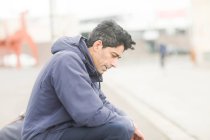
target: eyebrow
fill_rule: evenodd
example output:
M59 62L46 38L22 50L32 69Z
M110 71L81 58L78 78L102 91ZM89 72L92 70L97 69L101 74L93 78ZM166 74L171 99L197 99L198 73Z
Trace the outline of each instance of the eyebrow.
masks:
M121 56L115 52L111 52L114 53L116 55L117 55L118 58L121 58Z

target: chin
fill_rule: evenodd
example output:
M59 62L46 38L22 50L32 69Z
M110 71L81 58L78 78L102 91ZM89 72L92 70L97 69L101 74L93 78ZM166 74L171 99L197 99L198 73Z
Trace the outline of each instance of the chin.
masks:
M98 73L102 75L102 74L106 71L103 71L101 72Z
M106 71L102 70L98 72L101 74L101 75Z

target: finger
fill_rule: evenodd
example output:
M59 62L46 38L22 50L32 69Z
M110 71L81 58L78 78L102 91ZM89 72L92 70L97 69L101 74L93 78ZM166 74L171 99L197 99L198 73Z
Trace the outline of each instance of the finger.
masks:
M135 140L144 140L144 136L140 134L136 133L135 132L134 139Z

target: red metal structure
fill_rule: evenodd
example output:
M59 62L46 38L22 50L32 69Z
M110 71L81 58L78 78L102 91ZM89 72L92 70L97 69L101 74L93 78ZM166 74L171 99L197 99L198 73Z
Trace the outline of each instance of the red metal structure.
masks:
M8 33L7 28L5 23L5 30L6 38L4 39L0 39L0 51L4 51L5 52L0 55L4 55L10 53L15 53L17 60L16 68L17 66L17 68L21 67L20 58L21 53L22 49L23 43L25 43L29 46L32 51L32 54L35 60L36 60L36 64L38 64L38 52L37 47L32 38L29 34L28 35L25 19L25 15L26 17L27 12L23 12L22 14L21 12L21 17L20 19L21 25L20 29L13 34L12 35L8 35Z

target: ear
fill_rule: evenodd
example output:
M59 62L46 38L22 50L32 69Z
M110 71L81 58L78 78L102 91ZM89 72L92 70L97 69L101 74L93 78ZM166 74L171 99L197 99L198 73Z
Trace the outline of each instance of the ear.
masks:
M103 45L101 40L98 40L94 42L93 46L92 46L94 51L98 51L98 50L102 49Z

